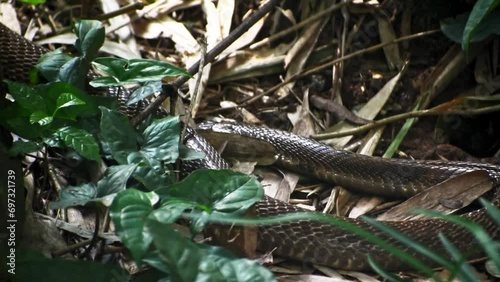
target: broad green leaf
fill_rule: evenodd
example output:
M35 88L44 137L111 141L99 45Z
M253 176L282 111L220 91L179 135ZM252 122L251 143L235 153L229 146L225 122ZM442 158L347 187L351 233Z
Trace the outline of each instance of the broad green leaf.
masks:
M50 82L54 82L59 81L59 72L63 65L73 58L65 53L64 55L62 48L60 48L53 51L47 53L42 56L39 61L36 65L36 67L45 79Z
M0 111L0 123L8 130L23 138L32 140L36 140L43 136L45 129L41 127L38 123L32 124L30 121L31 112L16 103L10 103L8 106Z
M161 81L151 81L153 82L148 82L144 85L135 89L129 97L126 104L129 106L142 100L148 97L157 92L160 92L162 89L162 85Z
M187 72L182 69L161 61L142 59L133 59L129 60L117 58L98 58L92 63L95 67L113 77L116 83L109 79L105 81L101 79L91 81L90 85L94 87L119 86L135 83L142 83L160 80L168 76L177 76L181 75L190 76Z
M111 281L120 282L130 281L130 276L127 271L117 265L109 264L103 264L91 261L60 259L55 258L51 259L47 258L42 255L37 257L26 255L26 252L16 251L16 273L11 277L13 281L32 281L34 280L42 282L65 282L69 280L72 282L86 282L90 281L103 282L107 282Z
M156 270L162 272L163 276L168 275L170 272L169 266L166 264L160 256L158 250L154 249L153 250L149 252L144 256L143 261L144 262L151 266Z
M496 34L500 34L500 11L493 11L484 18L475 29L469 40L469 42L478 42L483 40L489 36ZM464 29L470 14L466 13L457 16L454 18L447 18L442 20L440 24L442 32L449 38L455 42L460 43L462 42L463 36L465 36ZM465 47L468 48L468 43L467 43Z
M60 81L65 82L74 86L80 89L84 90L86 85L87 79L87 75L89 71L89 62L85 59L81 57L76 57L71 59L62 66L59 72L59 77Z
M167 224L175 223L179 218L182 214L186 210L198 207L200 205L197 203L184 200L177 198L172 197L167 199L163 200L161 206L153 211L150 216L155 218L158 221Z
M92 183L88 183L77 186L69 186L61 190L59 194L59 201L50 203L49 207L53 209L57 209L75 206L83 206L90 202L99 202L106 206L111 206L112 202L117 194L118 193L125 190L127 181L137 165L119 165L117 166L112 166L107 169L104 176L97 184L97 186ZM79 169L85 169L85 167L80 166Z
M104 107L100 107L102 114L100 127L102 139L108 145L115 160L120 164L128 164L127 158L130 153L138 150L137 141L137 135L128 118L123 114L116 111L113 111Z
M15 156L19 154L31 153L34 152L38 151L41 147L39 143L31 141L20 141L20 140L14 142L9 150L9 156Z
M70 93L62 93L58 98L56 104L56 109L54 113L53 112L53 117L66 118L66 119L75 120L76 116L85 108L81 107L82 106L86 103L79 99L75 96ZM80 106L80 110L76 109L68 109L68 111L64 112L58 110L70 107L74 107L76 106Z
M97 197L101 197L120 192L126 189L126 184L132 173L136 168L138 164L131 164L127 165L117 165L108 167L103 178L98 182L97 187Z
M142 134L144 144L141 144L141 152L150 158L154 158L168 163L172 163L176 161L179 153L180 135L180 122L178 117L166 117L166 118L155 120L146 128Z
M43 143L50 147L55 147L62 148L65 146L63 142L57 133L50 134L52 135L43 138Z
M206 206L208 211L212 211L213 213L232 214L241 215L256 202L262 199L263 195L263 191L258 181L251 177L241 173L230 170L214 170L200 169L190 174L183 180L168 187L158 189L156 191L162 198L174 197L194 202Z
M166 224L156 221L154 217L151 216L146 219L146 233L150 236L157 251L153 254L149 254L148 258L149 262L155 258L151 255L157 255L156 264L154 265L159 270L163 271L167 268L171 281L196 281L203 255L203 251L194 243L183 237L174 230L170 224ZM214 279L214 281L224 281L220 280Z
M154 217L150 218L148 217L146 221L147 234L150 235L158 252L157 253L162 262L168 267L171 281L196 281L203 254L202 250L194 243L183 237L174 230L170 224L166 224L156 221ZM219 279L214 279L214 281L224 281Z
M84 105L85 103L81 100L76 97L70 93L62 93L59 97L57 101L56 108L56 110L67 107L78 105Z
M45 102L43 98L35 91L30 87L24 84L15 82L13 81L5 80L5 82L9 88L9 92L14 98L17 103L22 107L28 110L32 113L38 111L46 111Z
M462 50L468 50L469 44L473 36L477 31L481 23L485 21L485 17L486 17L500 4L500 0L478 0L475 4L471 12L466 24L463 32L462 45ZM498 26L494 27L495 26L488 26L490 30L497 33L499 32Z
M65 82L55 82L36 86L35 90L43 96L47 104L47 112L55 112L57 108L56 106L64 100L60 100L60 95L68 95L68 94L84 103L76 107L64 108L59 108L57 116L66 118L79 116L80 117L91 117L97 115L99 112L95 101L96 97L92 96L81 90Z
M44 131L38 123L32 124L31 124L27 118L23 118L21 117L19 118L15 117L5 122L9 125L7 127L14 133L24 138L29 139L36 139L40 138L43 134Z
M34 124L36 123L40 125L40 126L44 126L49 124L53 121L53 117L48 115L47 113L39 111L32 113L32 115L30 117L30 123Z
M239 258L219 247L197 245L181 235L169 225L157 220L152 214L147 218L147 229L151 234L157 251L148 254L144 261L156 268L169 274L172 281L274 281L274 277L271 272L257 263L246 259ZM170 242L176 242L174 245Z
M100 161L99 147L96 141L93 136L89 133L79 128L68 126L57 129L56 134L59 136L66 146L72 148L82 156L90 160Z
M116 233L121 239L123 243L129 250L135 261L140 265L141 260L148 250L153 239L150 233L144 230L144 226L146 223L146 219L153 209L153 205L158 201L158 196L153 192L145 193L135 189L128 189L117 194L110 208L110 215L115 227Z
M83 57L85 57L87 62L92 61L97 55L99 50L102 46L104 42L105 37L105 33L104 28L100 22L95 20L80 20L75 23L74 31L78 39L75 43L75 46Z
M97 58L92 64L99 70L113 77L117 78L122 76L125 69L128 63L128 60L124 59L120 59L113 57L100 57L102 58ZM96 87L95 85L92 86Z
M59 201L55 202L49 202L49 209L58 209L70 207L75 206L82 206L86 204L90 201L96 198L97 194L97 190L96 186L92 183L88 183L77 186L68 186L62 189L59 193Z
M96 88L101 87L107 87L119 85L123 85L119 82L119 80L112 76L106 76L104 77L98 77L93 79L89 84L94 87Z
M138 166L133 173L133 177L143 184L148 190L152 191L160 187L163 187L172 181L167 177L170 171L166 171L162 163L157 159L153 157L149 157L141 152L133 152L128 155L127 162L131 164L138 164Z
M199 281L205 281L210 279L220 277L222 277L224 281L275 281L273 273L263 266L254 261L244 258L239 258L220 247L205 245L200 246L204 252L197 279Z

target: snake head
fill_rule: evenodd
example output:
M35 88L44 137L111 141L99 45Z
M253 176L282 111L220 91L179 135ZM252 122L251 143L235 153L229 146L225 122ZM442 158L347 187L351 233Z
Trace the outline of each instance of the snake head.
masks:
M223 152L223 156L230 159L235 159L239 161L251 162L255 162L261 165L270 165L275 163L279 156L278 152L275 146L274 146L266 140L250 134L254 127L242 124L225 122L221 123L210 121L200 124L197 128L197 132L202 136L213 146Z

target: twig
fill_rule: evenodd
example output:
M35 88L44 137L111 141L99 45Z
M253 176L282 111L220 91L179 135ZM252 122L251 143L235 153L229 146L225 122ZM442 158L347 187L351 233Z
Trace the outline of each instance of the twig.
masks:
M430 31L422 32L399 38L395 40L374 45L365 49L354 52L340 58L335 59L318 66L309 69L301 73L298 73L289 77L289 78L278 84L272 87L264 92L249 99L241 103L240 105L232 107L222 108L204 112L205 114L212 113L216 113L222 111L234 109L247 106L258 100L262 97L268 95L283 86L292 81L305 76L309 75L318 71L324 68L329 67L339 62L370 52L377 50L391 44L394 44L403 41L410 40L440 32L440 30L432 30Z
M281 31L271 36L253 44L250 47L251 51L259 48L266 44L267 44L288 34L289 33L299 29L306 25L314 22L320 19L326 15L331 13L336 10L341 8L346 5L352 3L353 0L350 0L331 6L327 9L312 16L293 26L287 29Z
M310 137L316 140L322 140L347 136L362 133L375 128L391 123L401 120L404 120L409 118L429 116L452 115L468 115L468 116L484 114L493 112L500 111L500 105L498 105L476 109L464 110L458 110L450 109L443 112L443 107L446 107L447 103L443 105L440 105L430 109L404 113L385 118L371 123L348 130L338 132L319 134Z
M101 21L109 19L115 17L119 15L126 14L139 10L143 9L145 5L143 2L135 2L133 3L128 5L121 8L108 13L99 15L100 16L95 17L96 20L100 20Z
M235 41L259 20L272 10L277 4L279 0L270 0L263 5L236 28L225 38L220 42L211 50L207 53L205 60L205 64L214 60L218 55ZM159 96L132 120L132 123L136 126L159 107L168 96L168 93L163 93ZM189 78L185 76L181 76L176 79L172 85L173 87L173 91L177 91L179 87L183 85ZM200 60L188 69L188 73L192 75L196 74L199 68Z

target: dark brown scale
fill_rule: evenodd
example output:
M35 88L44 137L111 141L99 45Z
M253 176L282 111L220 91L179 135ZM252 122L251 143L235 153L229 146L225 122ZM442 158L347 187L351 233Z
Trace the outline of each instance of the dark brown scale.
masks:
M500 203L498 188L500 173L500 167L483 164L425 161L410 161L369 157L333 149L318 142L281 131L243 125L225 124L205 124L204 129L214 129L232 134L238 134L257 139L267 140L277 148L281 156L280 165L284 167L304 173L309 173L326 181L339 184L354 190L398 197L406 197L453 176L466 172L478 170L486 170L496 187L496 195L492 203L498 207ZM367 241L340 228L316 221L297 221L283 224L260 226L258 246L261 251L274 251L275 254L300 260L345 269L370 270L367 260L369 254L381 266L390 270L402 270L408 267L400 260ZM435 219L386 222L387 225L442 254L446 253L437 237L439 233L443 234L463 253L480 249L476 244L475 238L464 229L446 221ZM46 50L31 43L0 24L0 62L4 78L26 82L30 69ZM201 167L217 169L229 167L212 146L192 129L188 129L185 141L188 146L206 154L206 158L182 168L186 171ZM295 206L266 197L255 205L259 216L268 216L285 213L303 211ZM485 210L481 209L461 216L480 224L497 241L500 237L499 227L487 216ZM382 232L358 219L344 219L349 222L365 229L415 256L420 257L406 246L387 236ZM470 258L476 258L482 255L476 252Z

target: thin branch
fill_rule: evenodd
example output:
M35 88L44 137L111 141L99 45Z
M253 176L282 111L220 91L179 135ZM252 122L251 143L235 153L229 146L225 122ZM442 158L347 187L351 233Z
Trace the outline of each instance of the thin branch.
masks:
M253 44L249 47L252 51L259 48L266 44L270 44L271 42L280 38L307 25L312 23L321 19L326 15L330 14L336 10L341 8L348 4L351 4L353 0L342 2L338 4L331 6L325 10L318 13L289 28L281 31L271 36Z
M243 102L239 105L233 107L221 108L209 111L204 111L205 114L211 113L215 113L247 106L258 100L262 97L268 95L290 82L297 79L314 73L320 70L331 66L339 62L370 52L377 50L389 45L397 43L402 41L411 40L436 33L441 31L439 30L432 30L430 31L422 32L399 38L395 40L388 42L381 43L362 50L357 51L342 57L330 61L318 66L309 69L301 73L298 73L289 77L282 82L270 88L264 92L249 99Z
M369 130L385 125L398 121L403 120L410 118L429 116L459 115L471 116L490 113L493 112L500 111L500 105L493 106L476 109L470 109L466 110L458 109L450 109L443 111L443 107L444 107L449 103L443 104L430 109L411 112L399 114L375 121L371 123L348 130L340 132L336 132L320 134L315 135L310 137L316 140L322 140L342 137L352 135L363 133Z
M205 64L213 61L217 56L246 32L251 27L273 9L277 4L279 0L270 0L263 5L236 28L225 38L220 42L211 50L207 53L205 60ZM168 93L163 93L159 96L132 120L132 124L137 125L148 116L159 108L163 101L168 97ZM172 85L173 87L173 91L177 91L179 87L183 85L189 78L185 76L181 76L176 79ZM188 72L192 75L197 74L200 64L200 60L188 69Z

